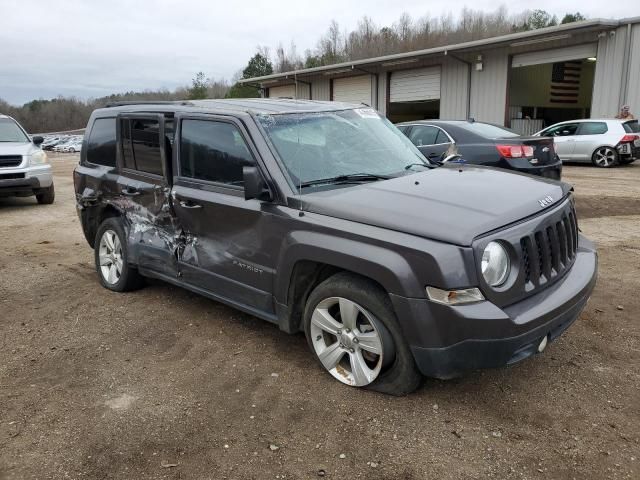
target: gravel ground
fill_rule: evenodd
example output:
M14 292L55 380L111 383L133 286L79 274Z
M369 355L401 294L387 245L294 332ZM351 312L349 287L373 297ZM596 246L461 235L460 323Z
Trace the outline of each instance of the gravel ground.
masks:
M268 479L329 478L406 479L514 478L521 479L639 479L640 475L640 328L637 318L640 305L640 164L606 171L586 166L565 166L565 178L575 186L582 230L599 244L600 276L593 298L576 324L541 355L509 368L472 373L447 383L428 379L418 392L402 399L344 387L321 370L311 358L302 335L288 336L269 324L206 299L159 282L131 294L115 294L100 287L75 213L71 173L77 158L70 155L51 155L56 175L57 199L53 206L38 206L33 198L0 200L0 479L122 478L133 479Z

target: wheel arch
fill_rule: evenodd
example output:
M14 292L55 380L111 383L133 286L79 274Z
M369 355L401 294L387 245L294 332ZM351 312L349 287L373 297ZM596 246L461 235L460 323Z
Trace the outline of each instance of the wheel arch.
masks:
M91 248L95 248L95 237L99 227L107 218L118 217L124 217L124 212L114 205L110 203L102 204L85 208L82 214L83 218L82 221L85 237Z
M313 288L326 279L339 272L347 272L357 275L374 283L384 292L405 295L416 290L419 283L414 277L408 261L396 252L374 245L366 244L348 239L320 234L298 232L287 239L287 245L282 251L279 258L274 290L275 299L278 306L280 328L291 333L299 331L306 301Z

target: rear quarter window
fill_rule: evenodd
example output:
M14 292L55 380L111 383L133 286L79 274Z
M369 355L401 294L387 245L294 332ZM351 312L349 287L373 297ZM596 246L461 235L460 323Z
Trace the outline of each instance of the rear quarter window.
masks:
M623 127L626 133L640 133L640 124L636 119L635 121L631 121L623 123Z
M607 124L603 122L585 122L580 125L578 133L580 135L592 135L603 134L607 132L608 130Z
M87 161L94 164L102 165L111 167L115 167L116 163L116 118L99 118L94 121L87 143Z

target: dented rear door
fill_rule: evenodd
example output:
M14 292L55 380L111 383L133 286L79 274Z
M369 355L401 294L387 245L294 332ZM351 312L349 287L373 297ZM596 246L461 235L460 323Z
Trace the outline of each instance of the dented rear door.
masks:
M119 114L117 126L121 161L118 183L119 195L118 199L120 210L125 212L128 230L128 242L130 257L142 272L151 272L172 276L177 275L175 232L175 216L171 203L169 179L171 175L169 160L171 156L171 143L165 134L164 116L160 114L127 114Z

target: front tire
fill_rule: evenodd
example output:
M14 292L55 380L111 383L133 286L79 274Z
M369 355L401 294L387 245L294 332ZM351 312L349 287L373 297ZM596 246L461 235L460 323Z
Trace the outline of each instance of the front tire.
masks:
M596 166L602 168L610 168L618 163L618 153L615 149L611 147L603 146L596 149L592 156L592 163Z
M36 193L36 199L39 204L53 204L55 199L55 191L53 183L49 187L42 189Z
M405 395L415 390L422 380L408 345L402 334L389 298L374 282L349 273L339 273L324 281L313 290L307 302L304 317L304 330L310 348L317 360L335 379L347 385L369 389L393 395Z
M144 278L138 273L137 269L129 264L126 236L120 219L116 217L105 219L98 229L94 246L94 258L101 285L112 291L121 292L136 290L144 285Z

